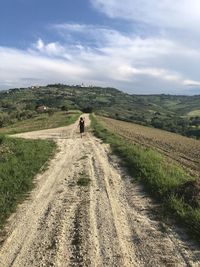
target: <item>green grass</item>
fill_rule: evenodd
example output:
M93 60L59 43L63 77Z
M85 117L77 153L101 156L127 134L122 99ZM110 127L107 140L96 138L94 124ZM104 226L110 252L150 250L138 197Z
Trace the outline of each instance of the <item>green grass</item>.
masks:
M52 115L50 116L46 113L40 114L36 117L29 119L21 121L3 128L0 128L0 133L5 134L11 134L39 130L53 128L70 125L71 124L75 122L78 118L80 116L81 112L77 111L72 111L74 112L56 112Z
M144 148L138 145L132 144L111 132L98 122L94 116L91 116L91 125L94 131L94 134L105 142L110 144L113 152L119 155L122 159L133 178L143 183L148 192L162 203L164 208L165 214L176 217L183 224L184 224L193 236L200 241L200 206L198 205L194 208L184 200L184 197L177 193L179 188L188 181L192 181L195 179L189 176L182 168L166 161L164 157L158 152L148 148Z
M90 179L87 177L83 177L79 178L79 180L77 181L77 185L82 186L88 186L90 182Z
M84 172L86 171L83 171L79 173L79 178L77 182L77 185L80 186L88 186L89 185L91 180L90 179L86 173Z
M15 139L6 137L1 135L0 138L0 228L2 226L9 214L15 210L17 203L21 202L25 197L26 193L33 188L33 179L36 174L41 171L47 161L49 157L53 155L56 146L54 142L50 141L38 140L31 140Z
M200 110L194 110L190 112L187 114L190 118L191 117L200 116Z

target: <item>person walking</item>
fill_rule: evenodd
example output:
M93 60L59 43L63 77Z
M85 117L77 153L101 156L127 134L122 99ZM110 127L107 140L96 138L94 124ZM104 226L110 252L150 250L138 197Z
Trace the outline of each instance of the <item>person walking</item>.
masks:
M80 132L81 138L82 138L85 128L85 122L83 118L81 116L79 122Z

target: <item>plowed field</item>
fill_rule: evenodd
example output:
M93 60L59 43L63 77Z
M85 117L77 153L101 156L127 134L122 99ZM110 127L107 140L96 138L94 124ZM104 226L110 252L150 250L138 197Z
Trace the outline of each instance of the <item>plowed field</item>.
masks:
M168 157L174 160L180 164L192 174L199 177L200 173L200 141L190 138L185 137L177 134L153 128L151 128L139 125L103 117L98 117L99 120L108 128L115 133L128 140L131 142L140 144L146 147L149 147L157 150Z

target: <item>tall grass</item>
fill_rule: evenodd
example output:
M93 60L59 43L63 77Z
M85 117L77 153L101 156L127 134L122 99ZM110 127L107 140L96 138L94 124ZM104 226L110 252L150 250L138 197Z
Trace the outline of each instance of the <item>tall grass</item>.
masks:
M145 184L146 189L164 205L165 211L169 215L173 215L183 223L194 237L200 241L200 206L193 207L184 201L184 197L177 194L178 189L184 184L189 181L195 180L187 174L182 168L166 161L166 159L161 154L154 150L130 143L128 140L122 138L108 130L103 124L99 123L94 116L91 116L91 125L96 136L100 138L105 142L110 144L113 152L118 154L123 160L132 176L133 177Z
M0 138L0 227L4 223L9 214L14 211L17 204L20 201L24 198L26 192L33 188L33 177L37 174L48 159L52 155L55 150L56 146L54 142L50 141L38 140L31 140L15 139L6 137L1 135Z

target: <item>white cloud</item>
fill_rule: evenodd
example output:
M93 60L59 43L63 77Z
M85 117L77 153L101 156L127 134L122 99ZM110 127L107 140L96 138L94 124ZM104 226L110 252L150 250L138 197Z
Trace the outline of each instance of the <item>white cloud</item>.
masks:
M183 83L184 85L189 86L196 87L200 87L200 81L188 80L184 80Z
M116 30L104 27L88 25L70 24L62 24L53 26L63 36L70 34L70 42L66 41L60 43L59 41L46 43L40 38L25 51L10 48L0 47L0 85L11 86L26 86L34 83L43 84L53 82L97 84L104 86L114 86L135 93L184 93L183 92L190 94L192 88L200 85L198 70L200 67L200 55L199 51L185 46L175 41L168 39L155 37L143 38L133 35L125 35ZM85 35L84 41L80 36L76 33Z
M39 50L43 50L44 48L44 42L40 39L39 38L36 44L35 43L35 48Z
M123 35L116 30L112 29L113 28L99 26L91 25L86 25L63 23L65 24L58 24L53 26L53 28L57 30L67 41L71 40L71 42L75 42L80 43L82 39L83 40L86 46L87 44L100 47L106 43L106 46L119 44L120 46L124 44L125 46L130 40L131 42L131 36L132 35L128 36Z
M81 60L92 61L95 59L96 64L89 62L93 66L97 65L103 67L113 80L133 81L133 85L137 75L142 79L146 76L153 77L158 80L165 82L165 83L170 82L170 87L174 83L175 88L183 85L188 87L187 78L185 77L192 77L198 80L199 78L199 74L193 70L198 69L196 65L194 69L195 62L199 66L200 55L199 51L185 46L172 40L161 38L145 38L125 36L116 31L115 32L116 40L113 42L113 34L109 31L104 30L105 35L102 35L102 30L95 29L95 36L102 39L101 40L104 45L98 50L102 53L100 54L89 53L82 48ZM198 85L198 81L194 84ZM167 88L164 85L163 88Z
M172 81L181 83L182 81L182 77L178 74L168 71L164 69L148 68L136 68L125 65L126 66L120 66L119 71L122 75L129 77L129 79L133 76L138 75L155 77L156 78L168 81Z
M154 25L160 27L185 28L190 28L199 25L200 21L200 0L176 0L178 1L170 0L126 0L122 1L114 0L91 0L94 7L108 16L112 18L122 18L126 20L132 20Z
M55 56L59 55L63 53L65 49L57 42L50 42L52 43L45 44L41 38L33 45L33 49L35 49L50 56Z
M30 85L35 81L39 83L45 84L51 82L72 82L77 81L81 82L88 74L88 70L83 66L77 63L76 64L70 63L61 59L49 58L39 53L32 53L32 51L24 51L15 49L0 47L0 59L1 57L0 66L0 80L2 85L8 86L9 84L15 86L26 86Z

